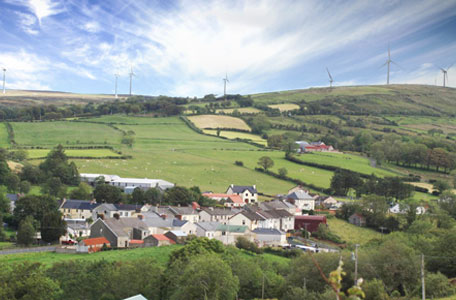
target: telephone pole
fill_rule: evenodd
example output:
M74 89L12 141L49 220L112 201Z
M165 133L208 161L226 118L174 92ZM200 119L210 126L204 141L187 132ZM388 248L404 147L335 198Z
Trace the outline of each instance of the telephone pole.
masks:
M425 300L426 298L425 287L425 283L424 264L424 254L421 254L421 275L422 293L422 300Z
M359 244L356 244L355 247L355 267L354 280L354 284L357 285L358 269L358 250Z

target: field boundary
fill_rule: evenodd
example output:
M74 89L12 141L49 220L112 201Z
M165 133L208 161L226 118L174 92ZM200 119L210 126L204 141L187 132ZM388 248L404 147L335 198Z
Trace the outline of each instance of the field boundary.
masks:
M15 139L15 134L13 129L10 123L9 122L5 122L5 126L7 130L8 138L8 142L13 146L17 145L16 144L14 137Z

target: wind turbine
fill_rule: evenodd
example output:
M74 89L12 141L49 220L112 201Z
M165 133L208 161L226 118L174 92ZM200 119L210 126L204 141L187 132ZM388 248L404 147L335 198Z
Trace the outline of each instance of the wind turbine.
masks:
M113 74L115 75L115 97L117 100L118 96L117 92L118 80L119 74L115 73L117 74Z
M4 94L6 93L5 86L6 73L7 69L3 67L2 71L3 69L3 94Z
M229 84L229 81L227 75L227 73L225 77L226 78L221 79L224 81L224 96L226 100L226 87L227 81Z
M130 78L130 87L129 94L131 97L132 93L132 77L137 75L133 72L132 66L131 65L131 70L129 74Z
M329 78L330 88L332 88L332 84L334 80L333 79L327 67L326 68Z
M386 65L387 65L387 84L389 84L390 65L392 63L393 63L397 65L394 61L391 60L390 49L389 45L388 48L388 58L386 62L382 66L382 67Z
M447 69L444 69L440 67L441 70L443 74L443 87L446 87L446 81L448 81L448 73L447 75L448 70L453 66L451 64L448 68L447 66Z

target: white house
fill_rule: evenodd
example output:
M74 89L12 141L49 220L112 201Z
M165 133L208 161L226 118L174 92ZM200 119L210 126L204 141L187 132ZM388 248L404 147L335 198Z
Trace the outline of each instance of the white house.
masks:
M315 210L315 199L307 192L301 189L298 189L291 193L286 196L286 200L291 203L295 205L298 209L302 211L303 210L309 211L310 210Z
M246 204L242 198L238 195L234 194L228 195L229 194L211 193L203 193L202 195L208 198L218 201L223 201L225 207L242 207Z
M281 246L286 244L287 242L286 237L286 233L276 229L266 228L258 228L252 231L252 232L254 239L254 240L260 247L267 246Z
M239 195L246 204L256 203L258 200L258 193L255 185L251 186L239 186L231 184L228 188L226 192L226 194L231 195Z
M200 222L219 222L225 224L227 224L228 220L234 215L241 211L238 209L222 208L218 208L208 207L210 208L205 208L200 211L199 214L199 218Z

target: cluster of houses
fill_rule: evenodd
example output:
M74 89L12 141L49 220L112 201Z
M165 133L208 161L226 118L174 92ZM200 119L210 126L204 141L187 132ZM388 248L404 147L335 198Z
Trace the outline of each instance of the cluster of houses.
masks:
M333 146L329 145L327 145L323 142L319 141L320 142L312 142L310 143L306 141L298 141L294 142L298 145L297 153L319 152L334 152L336 151Z
M98 203L91 201L65 199L59 207L68 225L67 233L63 240L80 237L84 239L76 246L83 252L91 252L100 250L104 245L119 248L157 246L182 243L190 236L206 237L210 239L216 239L226 244L234 244L238 237L243 237L261 246L280 246L287 243L286 235L289 231L306 227L308 231L316 226L305 225L307 217L309 224L314 224L315 220L310 216L303 216L303 212L314 210L317 204L329 208L339 203L331 197L320 197L316 195L312 195L300 187L293 188L285 195L278 195L275 200L262 202L258 202L258 192L255 186L245 186L229 185L225 194L209 193L202 193L206 197L216 200L221 204L216 207L200 207L196 202L187 207L181 206L162 206ZM326 224L326 217L321 221Z

